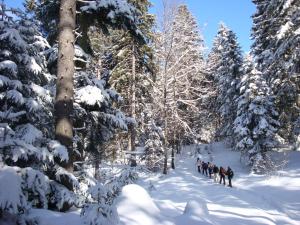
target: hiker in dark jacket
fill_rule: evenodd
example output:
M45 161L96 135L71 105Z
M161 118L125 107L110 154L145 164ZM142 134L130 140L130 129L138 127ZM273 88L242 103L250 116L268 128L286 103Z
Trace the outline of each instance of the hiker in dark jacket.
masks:
M219 182L221 185L222 181L223 179L223 183L225 186L225 178L226 172L224 168L222 167L221 166L219 172L220 178L220 182Z
M231 181L234 175L234 174L231 168L228 166L227 171L227 178L228 176L229 185L227 186L232 187L232 185Z
M203 176L204 174L204 166L205 162L203 160L202 162L201 168L202 172Z
M218 178L219 168L215 165L214 164L213 170L214 178L214 182L218 182Z
M212 178L213 170L213 164L212 163L208 163L208 168L209 178Z
M204 173L207 177L208 175L208 170L207 172L208 166L208 164L204 162L203 166L202 164L203 170L203 175Z

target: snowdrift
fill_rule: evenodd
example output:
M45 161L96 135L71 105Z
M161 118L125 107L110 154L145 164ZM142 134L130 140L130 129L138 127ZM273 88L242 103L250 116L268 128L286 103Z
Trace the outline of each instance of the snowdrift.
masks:
M164 220L161 215L160 211L144 188L138 185L134 184L129 184L131 185L124 186L118 202L117 205L118 212L121 220L120 224L129 225L156 225L161 224Z
M186 204L186 206L183 215L179 216L176 218L175 219L176 225L181 225L185 224L192 225L206 225L213 224L208 220L209 214L208 209L205 201L201 201L197 200L198 201L192 200Z

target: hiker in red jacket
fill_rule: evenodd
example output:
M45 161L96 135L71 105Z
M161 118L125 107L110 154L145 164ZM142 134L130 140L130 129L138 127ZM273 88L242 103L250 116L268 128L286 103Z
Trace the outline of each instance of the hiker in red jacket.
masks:
M219 182L221 185L222 181L223 179L223 183L225 186L225 180L226 172L224 168L222 167L220 167L219 173L220 177L220 181Z

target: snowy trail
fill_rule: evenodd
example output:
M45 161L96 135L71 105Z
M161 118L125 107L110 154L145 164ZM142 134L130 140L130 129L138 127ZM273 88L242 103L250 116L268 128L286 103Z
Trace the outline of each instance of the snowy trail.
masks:
M206 225L210 224L217 225L260 225L264 224L271 225L300 225L300 166L298 162L300 152L294 152L289 155L290 160L288 168L281 172L282 176L272 177L249 175L247 169L242 167L239 158L239 153L228 150L220 143L215 143L212 149L212 154L207 154L207 151L202 151L202 156L205 161L211 161L219 166L231 166L235 173L233 181L233 188L214 183L212 179L205 177L197 172L195 164L195 157L190 157L191 153L177 157L176 170L170 170L169 175L142 173L137 185L128 185L123 188L116 205L120 219L119 225ZM32 211L32 216L39 218L41 225L84 225L78 211L65 213L53 212L41 209L37 209ZM187 147L184 152L193 153L195 149Z
M156 189L150 192L152 197L163 215L167 218L175 220L176 216L180 216L183 212L187 202L192 201L205 202L208 209L208 214L206 219L212 224L277 224L300 224L300 220L299 187L296 186L286 193L285 186L268 186L268 183L273 181L269 181L262 177L248 175L245 169L241 168L237 153L228 151L228 157L224 158L224 150L222 156L218 151L222 146L215 145L213 151L214 163L227 167L227 162L234 170L236 175L233 182L234 188L225 187L222 185L214 183L213 180L201 175L196 171L194 158L186 157L177 160L177 168L165 177L161 176L158 178L149 178L144 180L143 186L146 186L151 179ZM204 153L203 158L207 161L212 157ZM299 184L299 176L295 182ZM247 182L252 185L246 185ZM172 221L176 224L176 221Z

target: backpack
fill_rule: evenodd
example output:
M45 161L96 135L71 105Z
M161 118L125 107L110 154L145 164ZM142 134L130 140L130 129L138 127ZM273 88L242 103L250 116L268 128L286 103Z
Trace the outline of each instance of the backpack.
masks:
M219 173L219 168L215 166L213 169L214 174L215 173Z
M234 172L231 170L230 169L229 175L232 179L234 175Z

